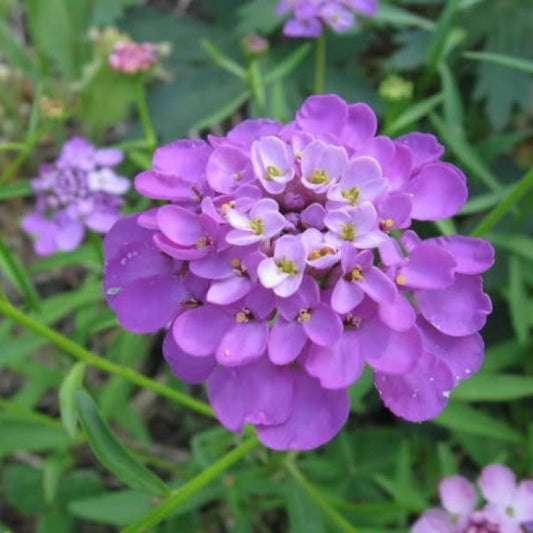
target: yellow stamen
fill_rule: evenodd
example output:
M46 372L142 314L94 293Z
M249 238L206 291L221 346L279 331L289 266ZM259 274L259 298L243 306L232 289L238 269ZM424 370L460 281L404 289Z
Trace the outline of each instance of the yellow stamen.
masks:
M355 228L353 223L343 223L341 224L342 230L340 237L344 240L348 241L352 241L356 238L356 233Z
M210 244L211 244L211 239L207 236L201 236L196 242L196 247L197 249L201 249L204 248Z
M265 179L268 180L273 180L273 178L282 176L283 174L280 168L272 165L268 165L266 168L266 174Z
M350 279L353 281L362 281L364 278L362 271L360 267L356 266L350 273Z
M300 271L294 262L290 260L285 258L281 258L280 260L276 261L276 265L281 271L290 275L296 275L300 273Z
M298 322L302 322L307 321L311 319L311 314L309 310L307 309L301 309L299 312L298 318Z
M325 248L316 249L309 253L307 258L310 262L311 261L318 259L327 255L331 255L335 253L335 249L328 247L323 247Z
M406 285L407 283L407 279L405 276L401 275L398 275L396 279L396 283L399 285Z
M309 183L316 184L326 184L330 183L331 179L325 169L316 169L313 173L308 179Z
M250 228L251 228L253 232L257 235L263 235L264 233L264 223L263 219L259 218L255 219L253 219L249 221Z
M357 206L360 200L360 192L361 194L360 188L356 186L350 189L342 190L341 194L344 199L348 200L348 201L351 206Z

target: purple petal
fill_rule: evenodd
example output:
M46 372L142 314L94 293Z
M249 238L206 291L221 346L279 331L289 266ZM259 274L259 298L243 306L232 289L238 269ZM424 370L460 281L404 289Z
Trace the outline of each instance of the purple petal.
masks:
M314 38L319 37L322 33L323 27L319 19L315 18L309 19L290 19L284 24L283 31L284 35L291 37L303 37Z
M253 285L249 277L234 275L219 281L213 281L207 293L207 301L214 304L225 305L233 303L243 297L252 289Z
M181 310L180 303L183 299L184 293L181 281L168 275L161 275L136 279L120 287L111 280L107 280L107 300L112 309L116 312L120 323L126 329L135 333L148 333L153 332L168 324Z
M385 230L391 230L404 228L409 226L411 221L410 217L412 209L412 202L410 196L405 193L393 193L386 196L379 204L379 214L381 227Z
M405 331L410 329L414 325L416 318L416 314L412 305L402 292L397 292L396 296L393 302L381 302L378 309L380 318L383 322L396 331Z
M452 255L457 263L455 271L464 274L480 274L486 271L493 266L495 257L495 252L491 243L484 239L470 237L458 235L446 236L426 240L427 243L434 243L440 246Z
M439 493L442 505L446 511L453 515L465 516L470 513L475 509L477 501L477 494L474 485L467 479L459 475L455 475L446 478L441 481L439 485Z
M414 367L407 374L394 375L376 372L375 377L375 384L385 405L396 415L414 422L427 420L435 417L444 409L447 403L449 393L454 385L454 379L447 366L439 359L428 353L420 353Z
M62 251L71 251L77 248L81 243L85 234L85 229L81 221L72 219L66 215L57 221L58 229L56 233L55 239L58 249Z
M51 255L57 251L56 235L58 231L58 226L48 219L37 213L30 213L23 218L21 226L23 230L32 236L34 240L34 247L36 254L44 256Z
M210 156L206 168L207 180L212 189L220 193L231 193L244 182L250 181L253 177L249 159L242 151L231 146L221 146L213 151Z
M348 116L345 128L342 132L342 137L343 141L354 148L358 148L364 144L375 135L377 128L377 119L375 114L369 106L363 103L348 105Z
M216 360L212 357L196 357L186 354L176 343L170 329L165 336L163 344L163 354L166 360L171 367L173 374L184 381L191 384L196 384L201 383L207 379L216 365Z
M372 267L365 271L363 279L359 283L360 286L369 297L376 302L381 303L393 303L395 300L397 292L396 287L389 277L376 267Z
M409 147L412 154L413 166L413 170L419 169L422 165L436 161L444 154L444 148L433 135L417 132L413 132L402 136L397 139L397 142L401 143Z
M455 271L456 263L452 255L447 252L443 249L437 246L429 244L422 244L414 249L408 256L405 264L400 270L397 282L406 288L415 289L443 289L453 284L455 277L454 273Z
M489 503L493 503L503 508L508 507L511 503L517 488L516 478L513 472L506 466L499 464L493 464L486 467L482 471L478 484L484 497Z
M208 392L209 400L220 422L230 430L240 432L245 423L262 424L266 427L273 424L281 424L287 420L291 413L293 394L293 377L289 368L275 366L270 363L267 358L261 358L251 363L237 368L229 368L220 366L215 369L208 380Z
M135 188L139 193L152 199L169 200L192 200L195 198L191 189L191 184L180 177L172 175L168 175L149 170L139 173L135 179Z
M453 337L443 334L432 326L421 317L419 317L417 323L419 330L422 334L423 343L426 350L432 353L441 359L450 369L455 379L457 385L461 380L470 378L477 372L483 363L484 355L484 345L482 337L477 333L461 337Z
M451 517L446 512L441 509L430 509L423 514L415 523L411 529L411 533L456 533L456 528L452 521Z
M278 450L307 450L319 447L333 438L340 430L348 418L350 401L347 390L329 390L322 387L317 379L310 377L301 370L292 368L294 379L294 392L290 416L286 421L278 425L261 425L257 426L258 437L265 446Z
M211 305L207 305L189 310L180 315L175 321L172 329L175 340L179 347L189 354L195 356L207 356L215 353L222 339L228 330L235 324L235 320L222 309Z
M312 133L322 135L326 133L339 134L343 129L348 118L348 107L344 100L332 93L327 95L316 95L308 97L296 114L296 124L303 130Z
M272 325L268 342L268 354L271 361L277 365L284 365L292 362L299 356L307 341L307 336L300 323L295 321L288 322L279 317L273 326Z
M521 482L519 485L514 498L512 507L514 512L514 516L518 522L522 523L526 522L533 521L533 480L529 479Z
M432 325L445 334L458 337L469 335L483 328L488 314L492 311L492 305L490 299L483 291L483 283L480 276L474 276L458 275L454 284L446 289L434 290L422 290L413 292L422 314Z
M350 311L361 302L364 296L364 291L357 283L348 281L341 277L337 282L333 290L331 297L331 307L337 312L342 314L347 313Z
M334 344L341 336L343 329L342 322L337 313L331 309L330 305L324 304L320 304L310 311L311 318L302 322L303 329L312 342L321 346L326 346Z
M194 246L204 234L200 216L195 213L181 207L174 205L165 205L158 210L157 215L157 221L160 228L164 235L173 242L182 246Z
M164 174L169 174L181 177L190 182L196 182L201 180L205 173L206 164L213 149L204 141L198 140L181 139L158 148L155 152L153 160L153 166L155 170Z
M407 192L412 194L412 217L419 220L433 220L444 219L454 215L459 211L467 200L468 192L464 178L454 166L444 163L434 163L424 166L419 173L407 185Z
M358 338L362 353L371 367L378 371L393 374L403 374L412 369L417 357L421 355L422 345L420 334L415 327L402 333L391 329L377 319L364 320L358 331Z
M266 350L269 330L267 322L250 322L248 323L237 323L225 334L221 341L216 352L217 361L224 366L239 366L258 358L263 355Z
M85 219L85 223L88 228L96 232L103 233L107 233L120 216L120 212L108 212L94 211L88 215Z
M114 148L102 148L95 151L93 156L95 162L99 165L112 167L117 165L121 163L124 158L124 154L121 150Z
M345 331L339 340L333 346L320 346L313 344L310 348L307 356L305 360L305 369L310 375L319 379L322 386L328 389L341 389L349 386L357 381L363 371L364 365L364 357L360 350L356 330Z
M283 126L279 121L261 118L259 119L252 119L244 120L230 130L227 135L227 139L232 143L247 149L250 147L254 140L267 136L273 136L277 135Z

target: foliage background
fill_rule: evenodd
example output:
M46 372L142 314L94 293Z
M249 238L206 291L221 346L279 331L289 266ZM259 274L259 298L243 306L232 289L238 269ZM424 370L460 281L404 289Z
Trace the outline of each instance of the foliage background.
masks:
M313 87L314 58L312 44L283 38L274 0L23 0L1 0L0 5L0 228L0 271L3 286L0 329L0 531L52 533L127 531L190 532L404 532L417 514L435 502L436 483L442 476L460 472L475 478L480 467L496 460L510 465L520 477L533 476L533 364L531 334L533 322L533 194L533 119L533 3L529 0L381 0L380 14L346 35L329 35L326 90L373 106L381 118L381 131L395 136L414 129L436 133L447 146L446 156L469 175L470 199L460 215L425 230L426 234L471 233L489 238L497 248L497 264L485 281L496 308L484 332L488 350L482 372L455 391L445 412L429 424L408 424L385 412L367 374L352 388L352 417L337 439L316 452L283 454L255 447L252 437L231 435L209 416L202 388L183 385L171 376L161 356L161 336L138 336L121 330L103 300L101 239L94 235L80 250L37 259L17 225L31 203L29 181L42 161L55 158L64 139L79 132L96 143L120 145L128 154L120 171L130 176L149 165L153 146L181 137L223 132L243 118L264 115L287 121ZM138 79L117 74L107 66L105 44L89 36L112 24L138 41L168 42L169 52L154 75ZM269 39L270 51L257 59L243 52L242 39L253 31ZM162 502L170 502L156 525L142 524ZM128 208L135 211L147 206L132 193ZM50 113L50 102L59 105L60 113ZM143 112L146 92L149 116Z

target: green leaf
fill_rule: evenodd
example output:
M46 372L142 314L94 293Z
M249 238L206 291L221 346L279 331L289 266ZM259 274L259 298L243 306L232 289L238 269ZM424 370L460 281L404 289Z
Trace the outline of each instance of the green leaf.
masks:
M435 108L442 103L444 96L441 92L437 94L417 102L409 107L403 112L387 127L386 132L389 135L395 135L403 130L412 124L417 122L428 115Z
M55 500L61 474L66 468L70 464L71 460L69 455L61 451L53 454L46 458L43 469L43 491L46 502L49 504L53 503Z
M264 82L268 84L280 80L289 74L300 64L310 51L312 47L311 43L307 43L300 46L284 59L276 64L264 77Z
M488 234L488 239L497 247L510 252L533 262L533 238L525 235L517 234Z
M71 501L68 505L68 511L73 515L90 521L118 526L124 526L140 518L154 508L153 505L152 496L143 492L128 490L123 490Z
M502 54L486 52L466 52L462 54L465 58L478 61L484 61L506 67L523 71L529 73L533 73L533 61L513 56Z
M65 448L70 444L70 440L68 436L60 426L56 428L42 423L15 418L11 415L6 415L2 414L0 417L0 425L2 433L0 440L0 456L16 451L41 451Z
M511 321L518 341L525 344L529 336L529 330L531 319L529 312L530 308L530 303L523 274L524 263L516 256L509 257L509 280L508 284L509 290L508 297L509 309L511 317Z
M18 258L4 243L0 238L0 268L18 291L23 295L28 305L37 311L40 307L40 300L38 295L23 265Z
M427 52L427 64L431 70L435 69L443 58L444 53L446 46L446 42L451 31L460 7L460 0L448 0L442 12L439 17L437 26L430 46Z
M246 71L235 61L226 55L217 46L205 39L203 39L200 43L204 50L214 62L217 65L224 70L243 80L246 79Z
M75 533L75 529L76 523L73 517L61 511L50 511L45 514L42 517L39 521L37 533Z
M2 480L2 492L4 493L6 502L13 506L23 513L34 514L42 512L47 508L41 488L41 472L35 468L25 465L9 465L4 468Z
M72 439L75 439L77 430L77 418L75 393L81 388L86 367L86 364L82 362L77 362L71 369L63 381L58 392L61 416L63 425Z
M469 406L459 402L451 401L441 415L434 419L433 423L446 427L451 430L459 431L498 440L502 440L514 443L520 443L524 440L519 433L505 423L481 410Z
M384 2L380 2L379 10L373 20L376 23L390 24L397 27L412 26L428 31L434 31L436 25L430 20L415 14L410 11L389 4Z
M30 183L26 181L19 181L14 183L4 183L0 185L0 200L20 197L32 195L33 193Z
M7 25L5 21L0 19L0 55L10 63L14 67L19 69L31 78L37 78L37 71L34 59L29 53L13 30Z
M29 268L29 272L33 274L55 270L74 265L84 266L94 271L101 272L101 264L98 252L93 244L86 244L75 250L70 252L59 252L51 256L39 259Z
M294 481L284 481L286 505L289 519L289 533L324 533L326 530L324 514L304 490Z
M267 35L277 28L281 24L282 20L276 13L277 0L251 0L238 9L238 20L235 31L239 35L244 36L252 32L256 32Z
M76 391L76 404L78 416L94 454L116 477L132 488L138 490L161 496L165 496L170 492L167 486L154 474L130 455L114 435L101 416L96 405L90 395L84 389Z
M512 401L526 397L533 396L533 377L504 374L480 374L467 381L462 383L454 392L454 399L475 402L480 401L495 402Z

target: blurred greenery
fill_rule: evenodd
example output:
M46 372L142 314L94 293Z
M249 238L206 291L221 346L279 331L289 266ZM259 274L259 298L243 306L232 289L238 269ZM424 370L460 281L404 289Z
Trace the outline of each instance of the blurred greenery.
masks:
M203 390L183 384L170 374L161 357L161 338L135 335L121 330L113 313L106 307L101 288L101 240L92 239L75 251L44 258L33 258L17 227L31 195L29 180L42 162L55 157L66 137L81 133L97 143L121 146L128 153L120 173L131 176L149 165L154 146L180 137L222 133L243 118L263 115L287 121L313 88L314 45L283 37L275 0L0 0L0 275L2 279L0 337L0 531L52 533L72 532L145 531L192 533L201 531L323 533L354 530L361 533L406 532L416 515L436 502L436 485L441 477L459 472L474 478L485 464L500 460L513 468L520 477L533 477L533 216L533 99L533 4L528 0L380 0L380 13L373 19L362 18L358 27L344 35L328 34L325 88L351 101L366 101L379 113L381 132L395 136L414 130L436 133L447 146L446 158L463 168L469 177L470 199L458 217L425 230L429 236L453 232L486 236L497 248L497 265L485 278L495 309L484 332L487 350L484 369L454 392L447 410L431 423L413 425L394 418L381 407L368 372L351 390L352 418L339 436L319 451L286 455L255 446L254 437L231 435L210 417ZM106 61L113 43L126 35L134 40L159 43L164 57L153 71L128 77L112 70ZM268 40L268 50L256 57L243 49L243 38L254 31ZM131 194L128 207L133 211L147 207L145 202ZM10 314L6 297L15 302L20 315Z

